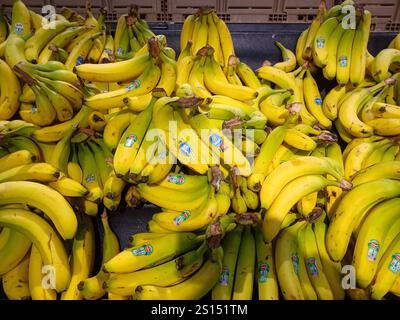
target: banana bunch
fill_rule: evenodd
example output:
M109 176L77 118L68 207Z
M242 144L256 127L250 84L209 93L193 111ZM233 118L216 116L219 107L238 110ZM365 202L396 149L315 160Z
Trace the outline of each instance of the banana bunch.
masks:
M297 204L299 214L304 217L312 217L316 211L319 212L321 206L319 202L323 202L323 208L326 201L322 200L318 201L318 192L324 190L328 187L334 187L346 190L351 189L351 183L344 179L344 175L340 163L335 159L328 157L323 157L315 155L303 156L286 161L282 163L268 174L261 185L260 198L260 204L262 209L265 213L262 224L264 239L269 242L274 239L285 224L285 220L290 216L291 208Z
M329 256L325 242L327 226L324 221L326 214L321 209L319 217L315 216L310 220L294 220L291 225L280 231L275 243L275 266L281 291L285 300L343 300L345 296L345 292L342 287L341 282L341 271L342 267L340 262L334 262Z
M231 205L231 190L229 184L223 181L213 184L213 182L209 183L207 176L194 176L182 174L169 173L167 177L157 184L151 185L139 184L137 189L141 197L161 207L161 212L154 214L149 223L150 230L156 227L166 230L166 232L187 232L200 230L217 221L228 213ZM168 200L172 198L180 199L178 203L172 203ZM258 200L257 196L254 197Z
M333 93L337 96L330 101L336 100L337 118L335 122L336 127L340 135L345 141L349 142L354 138L361 138L370 137L375 134L383 136L397 136L399 132L396 127L396 101L394 101L393 94L397 81L395 76L388 78L378 83L372 82L357 87L345 93ZM340 94L343 97L339 98Z
M399 195L398 175L395 171L399 161L380 162L370 166L356 173L352 179L354 188L343 196L332 217L327 233L327 239L331 239L326 244L329 255L335 262L345 258L347 249L352 255L352 265L356 268L357 285L366 292L366 298L381 299L390 291L397 293L399 260L398 253L399 240L397 220ZM351 236L353 236L354 242L350 243Z
M87 81L106 82L121 82L121 85L113 86L111 91L104 90L85 99L85 104L89 107L96 110L107 110L113 108L121 108L126 105L135 112L144 111L151 101L152 95L151 90L156 89L166 93L169 97L174 90L176 78L176 63L165 43L161 43L158 37L153 37L149 39L142 53L134 56L127 60L103 64L83 64L77 67L76 70L79 77Z
M137 6L131 6L128 14L124 14L119 17L116 28L114 39L114 49L112 53L115 60L125 60L128 58L133 56L140 51L143 47L147 45L147 41L156 35L151 30L145 20L141 19Z
M212 290L211 295L213 300L249 300L253 299L254 285L257 284L258 300L279 300L279 292L274 260L274 253L272 244L264 242L261 229L258 225L251 226L244 218L238 218L242 215L236 215L236 220L240 223L237 227L226 235L222 242L222 246L224 253L222 264L222 269L217 283Z
M323 69L323 74L326 79L333 80L335 77L340 87L350 83L356 86L363 82L364 80L369 62L367 51L371 22L371 13L367 10L354 6L353 0L345 0L342 4L334 6L328 10L325 5L325 1L322 1L316 17L312 22L309 28L302 32L297 42L296 51L297 62L301 65L307 62L311 64L311 70L316 70L316 67ZM345 15L342 10L345 9L347 13L348 6L353 6L353 9L356 14L356 22L354 26L344 19Z
M14 71L27 85L21 91L18 81L14 82L12 77L9 77L10 95L9 101L12 101L12 94L20 93L18 103L21 103L19 110L19 114L25 121L33 123L39 126L50 126L57 118L57 122L64 122L70 120L74 115L74 110L78 110L81 108L83 95L80 89L80 83L76 75L70 71L66 70L65 66L61 62L55 61L49 61L44 64L32 64L26 60L24 50L24 40L12 34L7 41L5 57L8 64Z
M372 136L367 138L357 138L347 145L343 153L344 169L345 176L347 179L351 179L361 171L377 164L381 164L398 159L399 146L396 140L377 136Z
M177 64L178 69L177 82L177 90L186 84L190 84L195 95L205 99L210 98L214 95L222 95L236 100L243 101L253 100L258 97L259 93L257 90L262 87L261 83L252 70L246 64L242 62L235 56L231 55L227 67L228 72L225 72L219 61L215 58L215 50L211 45L207 44L193 54L187 49L183 50L178 59ZM188 46L192 48L193 44L189 41Z
M221 66L222 66L226 74L228 73L228 68L232 56L235 56L234 46L230 32L224 21L219 18L214 10L208 9L202 10L201 8L196 14L190 15L187 17L183 25L180 40L180 52L186 52L191 56L196 56L199 50L207 45L208 45L214 49L213 54L215 61ZM233 77L237 79L237 76Z
M223 258L223 251L220 245L220 239L228 232L236 227L233 217L225 216L221 221L208 226L204 233L196 234L189 232L171 233L139 233L132 236L131 241L132 247L124 250L104 264L103 269L108 275L108 279L104 282L103 287L108 294L129 297L135 300L167 300L171 299L184 300L199 299L207 294L218 281L221 273Z

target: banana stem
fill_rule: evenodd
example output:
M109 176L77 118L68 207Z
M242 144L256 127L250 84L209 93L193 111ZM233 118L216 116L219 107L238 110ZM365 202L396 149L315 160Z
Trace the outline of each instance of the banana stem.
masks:
M212 177L211 184L214 188L216 193L217 192L220 190L220 185L223 178L222 175L222 173L218 166L214 166L212 167L211 168L211 175Z
M254 213L250 213L236 214L236 216L235 220L237 224L242 225L255 225L259 223L261 219L261 214L253 212Z
M218 248L220 245L222 238L223 231L220 222L216 222L208 226L205 235L208 247L212 249Z
M342 190L347 191L351 190L353 186L351 182L345 179L342 179L339 184L339 186Z

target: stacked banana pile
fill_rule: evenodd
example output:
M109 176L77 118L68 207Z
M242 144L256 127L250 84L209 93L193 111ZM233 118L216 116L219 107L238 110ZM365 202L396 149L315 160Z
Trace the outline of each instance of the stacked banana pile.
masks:
M27 8L21 0L14 0L11 20L0 13L0 272L3 290L9 299L199 299L209 294L212 299L345 299L384 299L388 294L400 296L400 248L399 227L400 171L399 134L400 96L398 35L388 47L373 57L367 51L371 14L357 5L355 25L346 27L342 8L355 5L349 0L328 10L323 0L311 27L301 34L294 53L279 42L275 42L283 60L274 64L266 60L255 72L235 55L234 45L227 25L210 9L202 9L187 18L182 29L179 57L169 45L165 36L154 34L133 5L119 18L114 36L107 27L105 10L96 19L88 2L86 18L65 7L57 16L52 29L42 23L42 17ZM148 232L131 235L129 247L121 251L118 239L109 226L107 213L126 207L139 207L147 202L160 209L148 223ZM342 266L354 265L357 288L342 288ZM329 80L337 79L332 89L318 87L318 69ZM95 237L95 218L101 220L103 230L101 240ZM95 257L96 247L102 245L102 257ZM42 275L42 267L51 268Z

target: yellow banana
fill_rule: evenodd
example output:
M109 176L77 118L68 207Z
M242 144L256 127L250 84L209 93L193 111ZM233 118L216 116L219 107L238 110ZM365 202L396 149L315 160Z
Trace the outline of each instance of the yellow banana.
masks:
M54 269L48 271L49 276L56 274L58 276L47 279L51 282L48 284L59 292L63 291L68 286L70 279L70 272L67 255L65 250L64 245L58 235L50 225L42 218L28 211L21 209L2 209L0 212L0 224L15 229L23 234L28 238L30 242L32 241L40 253L43 263L50 266ZM30 248L30 244L26 249ZM23 247L22 242L20 247Z
M3 289L5 294L9 300L30 300L29 281L29 255L28 253L18 265L8 272L2 276L2 283Z

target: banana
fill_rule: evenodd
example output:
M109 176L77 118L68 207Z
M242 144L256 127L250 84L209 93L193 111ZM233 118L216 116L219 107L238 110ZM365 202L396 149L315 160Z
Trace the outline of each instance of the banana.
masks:
M304 232L304 246L305 252L304 259L307 269L308 274L315 291L316 291L317 295L320 300L333 300L334 296L326 276L324 270L318 250L317 244L313 230L311 224L307 224L304 228L299 230L300 234Z
M113 170L110 174L110 175L104 184L103 191L104 197L110 199L115 199L121 196L126 183L123 179L119 178L116 176L114 171Z
M284 138L284 142L288 145L300 150L307 151L313 151L317 146L317 142L313 139L307 134L295 129L291 128L289 129L288 129L286 134Z
M258 94L255 90L248 87L236 85L229 84L226 78L221 78L215 69L220 68L216 61L210 56L205 62L204 71L204 82L208 89L215 94L225 95L232 98L242 101L249 100L256 98Z
M338 55L339 51L338 49L341 44L341 40L345 30L342 25L342 23L339 23L334 30L329 38L326 46L327 54L327 61L325 66L323 69L323 74L325 78L329 80L333 80L337 74L337 67L338 59L341 57Z
M95 41L102 33L100 32L92 33L94 32L90 32L82 38L73 48L69 54L67 59L65 63L66 70L72 71L78 66L84 64Z
M318 10L317 15L313 20L308 30L307 36L304 45L304 47L302 55L303 59L307 60L311 60L312 59L312 55L313 43L316 35L323 21L324 17L324 11L326 11L325 2L321 2Z
M279 126L272 131L267 137L263 143L260 150L259 154L255 160L253 169L253 173L249 176L248 181L248 188L253 191L258 192L262 187L263 182L266 176L268 166L272 160L274 155L279 147L282 143L287 131L287 126Z
M290 50L288 49L279 42L275 40L275 45L280 49L283 60L283 62L281 62L274 64L274 67L284 71L288 73L293 71L295 68L297 63L296 59L296 55Z
M381 90L385 86L385 82L382 82L374 86L367 88L362 88L351 92L351 93L340 105L338 117L339 117L341 123L347 132L356 137L367 137L372 135L374 130L371 126L367 124L362 122L358 117L358 113L365 102L373 98L373 95Z
M136 117L133 113L129 112L120 112L113 117L109 120L108 120L106 125L104 129L103 136L104 142L109 149L114 151L117 147L121 137L129 125Z
M207 45L208 35L208 31L209 29L207 21L207 15L203 15L199 17L199 25L197 33L195 40L193 43L192 51L195 55L199 50Z
M329 186L340 186L340 183L335 181L329 180L320 175L307 175L296 178L287 184L273 202L267 211L263 220L263 233L266 241L270 241L275 238L279 231L283 220L288 213L292 206L305 196L323 189Z
M326 225L321 217L316 222L313 226L314 229L315 239L317 246L320 259L322 264L323 270L325 274L333 294L334 300L343 300L345 297L345 292L341 284L341 272L342 268L340 263L336 262L333 262L330 258L326 249L325 240L327 226Z
M19 96L21 93L21 87L19 82L16 76L6 62L0 59L0 71L2 75L0 82L0 119L5 120L12 118L17 111L20 104L19 100Z
M93 261L94 249L93 245L94 241L93 225L89 217L83 217L78 228L78 230L73 242L71 264L71 281L66 291L62 292L61 300L82 300L82 297L78 288L78 284L89 276L91 272Z
M313 49L312 54L313 62L317 67L323 68L327 65L329 52L327 49L330 38L338 25L341 21L336 17L332 17L330 18L326 18L321 25L317 32L313 41Z
M152 104L145 110L140 113L129 125L120 139L117 147L115 153L113 165L114 165L114 169L118 177L122 177L128 174L130 166L132 162L135 158L138 151L139 150L147 130L150 124L153 110L154 98Z
M297 62L300 66L305 65L303 64L307 61L303 59L303 54L309 30L309 28L308 28L302 32L297 40L296 45L295 53Z
M230 300L232 296L232 291L233 289L235 272L242 234L242 229L244 229L240 226L233 231L229 233L223 241L222 248L223 246L224 254L221 272L219 280L212 290L212 300Z
M207 199L210 186L207 185L189 194L179 191L172 190L162 187L155 185L156 186L151 186L144 184L139 184L138 187L141 196L148 201L156 204L161 207L172 210L180 211L189 210L193 210L199 208ZM171 203L170 200L173 197L177 197L181 200L176 203Z
M391 293L397 296L400 296L400 289L399 284L400 286L400 281L398 277L397 279L393 285L390 290Z
M394 180L386 179L377 180L362 184L354 188L343 197L332 218L327 233L327 239L329 239L326 244L329 255L333 261L340 261L344 256L352 233L358 226L359 222L365 215L367 210L372 206L387 199L390 199L398 196L399 192L399 182ZM374 189L374 193L370 191Z
M39 76L35 76L35 78L47 85L49 89L50 89L64 96L70 103L74 110L81 110L83 94L80 89L76 88L76 83L72 84L66 81ZM65 80L71 81L74 79L66 79ZM60 72L59 74L61 76L63 75ZM60 76L59 79L62 79Z
M34 163L20 166L4 171L0 173L0 183L10 181L24 181L24 180L41 182L43 183L56 181L61 176L61 172L51 165L47 163Z
M372 15L368 10L364 10L362 14L361 19L358 26L354 37L351 57L350 66L350 80L354 87L360 84L364 80L366 71L366 62L367 58L366 54L369 36L370 32Z
M75 132L76 132L77 127L78 126L74 125L67 131L65 135L56 145L52 152L51 157L49 161L49 163L62 172L67 172L67 168L68 160L70 156L71 148L71 139Z
M370 68L371 70L371 74L375 80L375 81L380 82L384 80L390 76L389 67L393 64L400 62L400 51L396 49L383 49L374 59L371 64Z
M28 276L30 296L31 296L32 300L57 300L57 294L55 290L50 288L43 288L43 272L42 274L43 267L43 263L41 255L39 250L33 244L32 246L29 259L29 272Z
M241 61L240 61L238 65L236 70L237 74L242 82L248 87L253 88L251 89L257 90L262 87L262 85L256 74L254 72L248 65Z
M8 236L4 237L0 253L0 274L2 275L8 272L17 266L19 262L23 259L31 247L31 240L26 237L22 234L12 228L8 228L4 227L2 234L8 229Z
M32 140L24 136L15 136L17 137L12 137L9 141L8 147L7 148L9 152L15 152L19 150L26 150L30 152L34 156L36 160L41 160L41 152L37 144Z
M0 224L12 228L14 228L26 236L36 247L39 251L44 264L52 266L54 268L53 272L57 275L54 279L54 283L51 283L58 292L63 291L68 286L70 279L70 273L67 255L62 241L50 225L42 218L28 211L21 209L0 209Z
M100 203L103 197L103 189L102 189L100 173L99 173L95 158L88 146L81 144L78 148L78 152L79 164L81 165L83 174L83 178L82 185L90 192L86 199L96 203Z
M48 25L43 25L40 29L36 30L34 35L26 41L25 48L25 55L27 60L31 62L36 63L39 55L42 50L49 41L57 35L65 30L67 27L74 26L74 22L73 24L68 21L57 20L53 22L50 29Z
M203 297L207 292L211 290L214 285L218 280L221 268L222 253L218 252L214 257L209 258L195 274L188 279L181 283L170 287L146 286L137 286L132 297L135 300L168 300L172 299L179 300L197 300Z
M89 191L80 183L75 180L69 178L65 176L63 176L56 181L50 182L48 184L51 188L55 190L65 197L76 197L78 198L86 196L89 194Z
M12 11L11 32L19 36L24 37L29 35L31 31L31 27L30 14L28 9L25 5L22 0L15 0L17 1L13 1Z
M244 228L240 245L237 262L235 276L235 281L232 296L232 300L252 300L253 288L256 254L255 241L250 226L243 227Z
M191 56L187 56L183 58L181 59L183 60L177 62L177 72L176 85L176 89L178 89L185 84L189 82L189 78L194 65L195 59Z
M0 43L3 43L7 38L9 31L9 27L8 23L5 18L4 12L4 8L2 5L0 8Z
M192 40L193 28L194 27L195 15L191 15L187 16L182 27L182 29L180 39L180 50L183 51L186 47L188 43L188 42Z
M386 143L382 145L375 148L364 162L363 164L363 168L366 168L381 162L384 162L383 159L386 155L387 158L389 156L391 152L390 150L393 145L389 142L387 141ZM394 161L394 157L390 160Z
M383 163L379 163L373 166L364 169L360 171L354 176L352 180L353 186L357 186L362 184L376 180L382 179L382 178L399 180L400 178L398 170L400 169L400 165L399 161L390 161Z
M277 276L275 268L273 247L271 243L265 243L263 237L261 228L257 227L254 230L254 235L256 247L257 259L257 272L258 292L258 296L259 300L279 300L279 292L278 287Z
M259 198L258 194L248 189L247 185L247 181L245 178L239 177L241 181L240 184L240 189L244 200L248 209L255 210L259 207Z
M72 40L78 35L83 32L87 31L87 27L83 26L79 26L77 27L70 27L68 28L64 31L58 34L48 42L46 46L42 50L39 55L37 61L38 64L44 64L48 62L51 58L53 54L53 52L50 48L51 45L55 45L58 48L63 48Z
M389 234L389 230L399 221L399 213L398 209L399 199L395 198L381 203L374 207L368 214L368 215L361 225L357 238L353 256L353 266L355 267L357 276L357 282L360 287L365 288L372 283L376 274L378 267L383 255L385 254L384 247L385 244L386 248L393 239L393 237L387 241L387 235Z
M368 142L360 144L350 151L346 157L345 162L345 177L350 179L359 171L364 168L368 160L372 153L380 147L387 145L389 141L385 139L374 143L368 143Z
M229 136L225 135L223 131L215 128L210 120L204 115L201 114L196 116L196 119L192 118L191 125L197 130L198 134L202 139L205 144L211 143L211 147L212 155L220 158L225 164L231 168L236 167L240 175L244 176L248 176L251 172L251 167L249 161L245 158L243 154L231 140Z
M301 70L299 75L294 79L296 87L297 87L301 104L300 109L298 113L297 122L301 122L311 126L315 125L317 123L317 119L314 118L307 109L304 98L304 80L303 80L306 70L304 69L302 70ZM295 96L291 96L287 102L287 104L291 105L293 103Z
M327 94L323 100L322 105L322 110L324 114L329 120L333 121L337 118L338 114L338 103L340 99L344 96L349 89L348 86L343 86L337 85L327 93Z
M340 201L343 192L341 188L333 187L326 187L326 200L327 198L326 206L326 210L329 219ZM340 172L344 173L343 155L339 144L333 143L326 147L326 156L331 159L336 161L339 164ZM327 175L327 179L335 178L331 175ZM354 182L352 182L352 183L354 187Z
M89 144L90 148L92 151L96 162L97 170L99 174L101 185L103 188L113 168L112 167L113 154L106 148L102 147L101 144L97 144L96 142L90 141ZM96 140L99 141L101 140Z
M217 25L214 21L212 13L207 15L208 29L208 39L207 43L214 49L214 59L220 64L224 64L222 48L221 49L221 44L218 30Z
M214 188L210 188L209 194L205 204L196 210L185 210L180 213L170 212L166 211L153 215L152 219L163 227L171 231L179 232L190 231L194 231L202 228L206 226L211 223L214 219L218 212L218 203L215 197L215 193Z
M332 124L330 120L326 117L322 110L322 99L317 85L309 70L307 70L304 80L304 95L305 101L307 108L313 116L317 119L319 124L324 128L330 128Z
M390 119L381 118L377 118L367 122L366 125L372 127L375 133L382 136L395 136L400 134L399 126L400 122L399 119L392 118Z
M281 291L285 300L304 300L304 296L299 278L299 260L297 235L299 228L304 225L301 223L297 223L281 231L277 237L275 249L275 261L278 279Z
M57 192L48 187L35 182L19 181L13 182L5 182L0 185L0 204L3 205L13 203L25 203L42 211L50 218L64 239L69 239L73 237L76 231L77 223L75 214L65 199Z
M145 267L149 267L155 263L168 260L192 249L201 242L203 237L199 237L192 233L171 233L160 239L159 238L150 240L145 244L140 246L126 249L104 264L103 269L105 272L118 273L127 273L135 271Z
M337 63L336 78L339 85L346 85L350 80L350 64L352 59L351 55L353 42L355 35L356 31L353 29L346 29L343 34L340 40L340 44L337 49Z
M196 95L202 98L208 98L212 96L211 92L206 87L204 81L204 58L198 58L194 63L188 79L188 82L191 86L195 95Z
M382 299L384 296L390 289L398 278L399 274L400 248L400 234L398 234L391 244L387 249L379 264L374 283L372 284L371 289L371 297L374 299Z
M83 79L88 81L105 82L123 82L127 81L132 80L138 77L149 67L150 59L149 53L145 53L140 55L136 55L128 60L103 64L83 64L76 66L76 71L78 76ZM117 39L115 36L115 45L117 48Z
M132 81L132 83L125 87L120 89L109 92L104 93L100 93L86 99L85 104L93 109L98 110L102 110L109 109L110 106L117 107L124 107L124 98L142 95L148 93L155 88L160 78L161 72L159 67L155 64L151 64L137 79ZM105 65L111 65L109 64L102 64Z
M78 290L80 291L80 295L86 300L94 300L99 299L104 296L106 292L103 287L104 282L109 278L109 274L104 273L101 269L96 275L90 278L86 279L82 281L78 284ZM118 254L120 250L118 238L115 234L111 229L108 221L108 217L106 211L104 211L101 217L104 233L103 244L103 248L102 265Z
M30 300L29 281L29 254L27 254L18 265L8 272L2 276L2 281L3 289L5 294L9 300Z
M157 266L125 274L112 274L105 284L107 292L122 295L131 295L138 286L147 285L151 285L165 287L172 286L180 283L189 277L201 267L204 259L204 255L207 250L207 247L204 242L199 248L190 251L170 261Z
M227 67L229 58L231 55L235 55L234 47L231 35L227 26L225 22L221 19L219 19L215 12L210 13L213 15L214 21L217 26L219 36L222 50L224 65L225 67L226 65Z
M114 51L114 39L112 35L107 32L106 37L104 48L99 59L99 63L107 63L114 62L114 58L112 55Z
M37 157L30 152L26 150L19 150L4 156L0 158L0 173L2 173L11 169L24 165L30 164L37 160L38 160Z
M291 90L293 93L293 103L301 103L301 95L298 87L293 77L287 73L277 68L270 66L263 66L256 71L258 76L263 79L271 82L275 84L284 89Z
M175 88L177 77L177 63L172 59L167 57L165 53L161 51L160 56L160 58L162 62L161 67L161 75L158 85L157 83L157 88L162 89L160 88L164 89L167 96L171 96L171 95Z
M305 260L307 254L305 246L306 245L304 236L305 234L304 230L307 226L306 222L297 222L302 225L297 233L298 253L297 252L298 258L298 274L302 291L304 296L304 299L309 300L318 300L317 292L314 288L310 278L308 272Z

